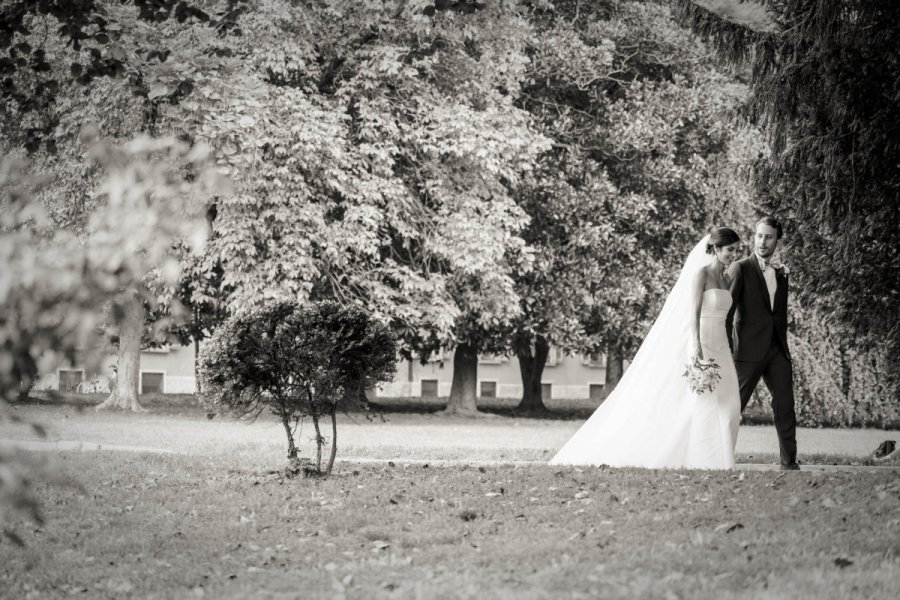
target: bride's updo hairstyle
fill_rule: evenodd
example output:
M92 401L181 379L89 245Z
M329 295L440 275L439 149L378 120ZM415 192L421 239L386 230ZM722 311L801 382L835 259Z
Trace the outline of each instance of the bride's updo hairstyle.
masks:
M722 227L711 232L709 241L706 248L707 254L714 254L716 248L727 246L740 241L740 238L736 232L731 229Z

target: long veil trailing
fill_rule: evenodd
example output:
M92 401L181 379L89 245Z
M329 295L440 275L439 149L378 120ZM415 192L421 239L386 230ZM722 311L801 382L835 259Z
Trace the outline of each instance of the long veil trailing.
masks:
M689 354L692 290L693 275L710 260L705 250L709 241L708 234L689 252L678 278L657 318L615 389L552 460L550 464L566 464L657 467L681 467L685 454L691 415L690 391L682 374Z

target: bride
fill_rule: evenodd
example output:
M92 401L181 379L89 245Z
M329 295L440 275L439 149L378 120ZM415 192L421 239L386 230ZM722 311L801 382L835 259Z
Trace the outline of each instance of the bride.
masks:
M682 468L725 469L734 467L734 451L740 418L739 386L724 324L732 302L725 270L737 257L741 239L732 229L720 228L708 235L691 251L658 317L616 388L552 460L552 464L628 466L652 468ZM721 377L712 392L693 393L683 375L686 363L698 359L716 359Z

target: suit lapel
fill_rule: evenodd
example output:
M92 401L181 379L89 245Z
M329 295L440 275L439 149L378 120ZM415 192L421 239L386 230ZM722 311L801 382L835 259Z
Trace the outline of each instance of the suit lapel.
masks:
M757 276L760 291L763 297L763 303L770 313L773 313L773 308L770 298L767 284L760 265L759 260L755 253L751 257L752 266ZM777 288L776 290L776 296L777 294Z

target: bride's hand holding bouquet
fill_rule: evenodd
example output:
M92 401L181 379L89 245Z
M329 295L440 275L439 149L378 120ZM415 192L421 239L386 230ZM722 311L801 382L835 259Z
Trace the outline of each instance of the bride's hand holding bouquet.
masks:
M691 355L691 361L685 365L685 369L683 376L687 381L688 385L692 392L699 394L706 392L712 392L721 378L719 371L720 367L713 357L708 360L704 360L702 348L698 340L694 345L694 349Z

